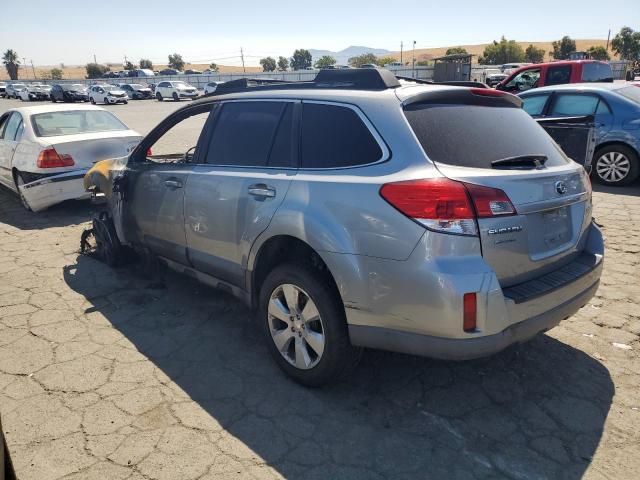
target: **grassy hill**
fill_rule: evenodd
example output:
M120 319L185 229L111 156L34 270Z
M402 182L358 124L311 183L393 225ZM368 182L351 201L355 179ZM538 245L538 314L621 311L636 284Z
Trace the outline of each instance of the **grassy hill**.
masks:
M478 45L456 45L441 47L422 49L416 49L415 53L416 57L416 61L426 60L430 60L437 57L444 56L447 49L455 46L465 48L471 54L476 55L473 62L477 61L477 57L483 54L484 48L489 44L480 44ZM606 40L600 39L575 39L577 51L586 51L592 46L606 46ZM524 50L531 44L546 51L544 60L553 60L549 53L553 51L552 42L518 42ZM412 58L412 50L405 50L403 57L403 62L411 62ZM400 60L400 51L389 53L388 55ZM614 57L614 53L610 51L610 56Z

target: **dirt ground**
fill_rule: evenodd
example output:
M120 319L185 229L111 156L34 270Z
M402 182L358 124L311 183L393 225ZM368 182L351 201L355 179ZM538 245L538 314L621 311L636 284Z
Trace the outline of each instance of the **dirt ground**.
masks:
M179 275L167 274L162 284L144 274L137 265L115 270L78 253L80 234L89 217L90 205L78 202L65 203L38 215L23 210L14 194L0 188L0 412L8 448L19 479L239 479L250 478L327 479L469 479L480 478L539 479L637 479L640 466L640 185L622 189L598 189L594 195L595 215L607 238L607 254L601 286L595 298L574 316L546 334L487 359L460 363L445 362L369 350L351 378L323 389L305 389L288 380L273 363L248 310L232 298ZM130 126L145 131L130 108Z

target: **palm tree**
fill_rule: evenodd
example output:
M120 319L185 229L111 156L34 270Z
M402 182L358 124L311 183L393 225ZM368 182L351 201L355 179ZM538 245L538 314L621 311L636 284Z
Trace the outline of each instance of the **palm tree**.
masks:
M2 60L6 68L8 74L11 80L18 80L18 71L20 63L18 58L18 54L12 49L8 49L4 54Z

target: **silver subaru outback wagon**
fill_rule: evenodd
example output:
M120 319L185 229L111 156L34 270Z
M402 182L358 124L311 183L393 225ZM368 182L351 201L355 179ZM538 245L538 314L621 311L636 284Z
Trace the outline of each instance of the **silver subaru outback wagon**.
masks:
M540 126L522 110L518 97L484 88L401 83L386 70L322 71L313 83L227 82L212 95L174 112L149 134L129 157L95 165L84 180L90 190L108 192L108 212L95 219L98 244L112 256L125 246L160 259L170 267L232 293L253 307L275 360L287 374L305 385L320 385L342 375L354 365L362 346L445 359L469 359L489 355L551 328L586 304L598 288L604 253L602 234L592 220L591 186L583 167L567 158Z

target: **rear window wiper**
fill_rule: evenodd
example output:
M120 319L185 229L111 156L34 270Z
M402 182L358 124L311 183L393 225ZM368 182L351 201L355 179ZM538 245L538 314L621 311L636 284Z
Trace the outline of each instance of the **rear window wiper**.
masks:
M519 155L496 160L492 161L491 164L492 168L497 169L539 169L544 168L544 164L549 158L545 155Z

